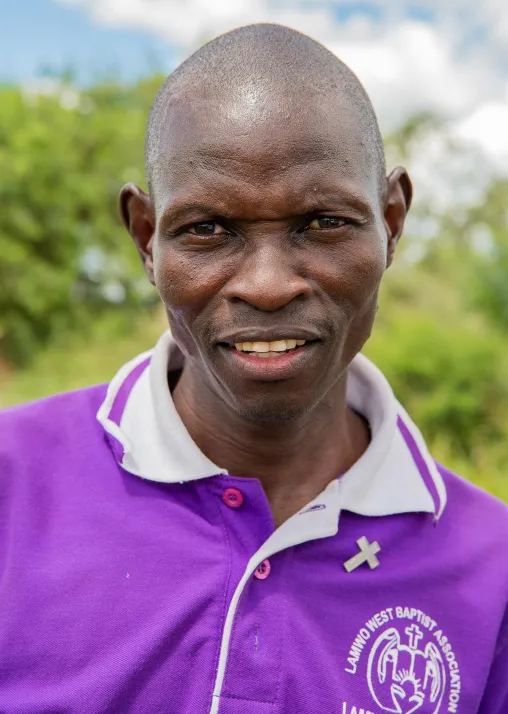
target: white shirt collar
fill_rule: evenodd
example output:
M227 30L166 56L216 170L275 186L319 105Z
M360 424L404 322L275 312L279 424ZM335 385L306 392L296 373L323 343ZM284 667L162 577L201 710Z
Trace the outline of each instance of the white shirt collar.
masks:
M348 404L368 420L372 431L372 440L364 455L337 481L341 508L361 515L376 516L413 512L430 512L439 518L445 506L446 494L444 483L419 431L394 396L389 384L379 370L362 355L358 355L350 366L347 392ZM110 383L105 400L96 416L109 436L114 454L122 467L135 475L150 480L169 483L192 481L227 472L209 460L199 449L188 433L175 408L167 382L167 372L182 368L183 356L168 331L161 336L154 350L140 355L122 367Z

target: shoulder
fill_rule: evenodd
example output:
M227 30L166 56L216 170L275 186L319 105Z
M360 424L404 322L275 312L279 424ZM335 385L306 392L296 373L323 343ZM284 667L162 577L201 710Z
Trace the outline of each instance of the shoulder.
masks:
M470 532L474 531L480 541L485 539L490 541L501 536L508 538L508 505L488 492L437 463L438 470L443 479L446 490L447 498L446 508L443 515L446 520L452 519L455 527L466 530Z
M0 458L10 453L20 456L27 450L33 455L57 446L72 434L79 435L96 428L96 413L106 394L107 385L98 385L56 395L32 402L0 410Z

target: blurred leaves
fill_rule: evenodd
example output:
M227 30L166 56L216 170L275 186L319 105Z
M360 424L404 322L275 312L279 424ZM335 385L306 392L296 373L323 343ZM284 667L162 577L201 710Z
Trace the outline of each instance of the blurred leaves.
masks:
M155 296L140 279L139 259L118 217L117 203L120 186L127 178L142 183L143 141L147 110L160 80L155 78L130 89L111 83L103 84L80 94L70 85L51 79L42 80L40 91L5 88L0 91L0 346L3 357L19 364L26 363L39 348L64 328L86 328L89 322L110 309L132 309L154 301Z

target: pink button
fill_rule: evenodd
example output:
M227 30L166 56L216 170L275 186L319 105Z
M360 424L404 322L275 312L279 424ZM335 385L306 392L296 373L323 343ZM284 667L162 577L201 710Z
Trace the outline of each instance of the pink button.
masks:
M264 580L269 576L271 568L270 562L266 559L259 565L254 572L254 577L260 580Z
M239 489L235 488L228 488L223 491L222 496L222 500L228 507L233 508L238 508L242 506L244 498L242 493Z

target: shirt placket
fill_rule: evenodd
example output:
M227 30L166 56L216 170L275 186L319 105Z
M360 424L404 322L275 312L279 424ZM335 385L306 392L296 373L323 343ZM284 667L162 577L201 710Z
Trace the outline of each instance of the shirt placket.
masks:
M340 508L338 494L338 484L335 480L311 503L277 529L259 548L250 559L230 600L223 630L212 703L210 714L271 714L275 711L281 676L281 664L285 622L285 598L289 584L287 576L294 546L313 540L332 536L337 533Z
M262 561L246 584L239 601L231 633L228 660L223 686L219 710L220 714L267 714L273 711L277 703L281 680L282 656L284 649L286 614L286 587L292 559L293 551L289 549Z

